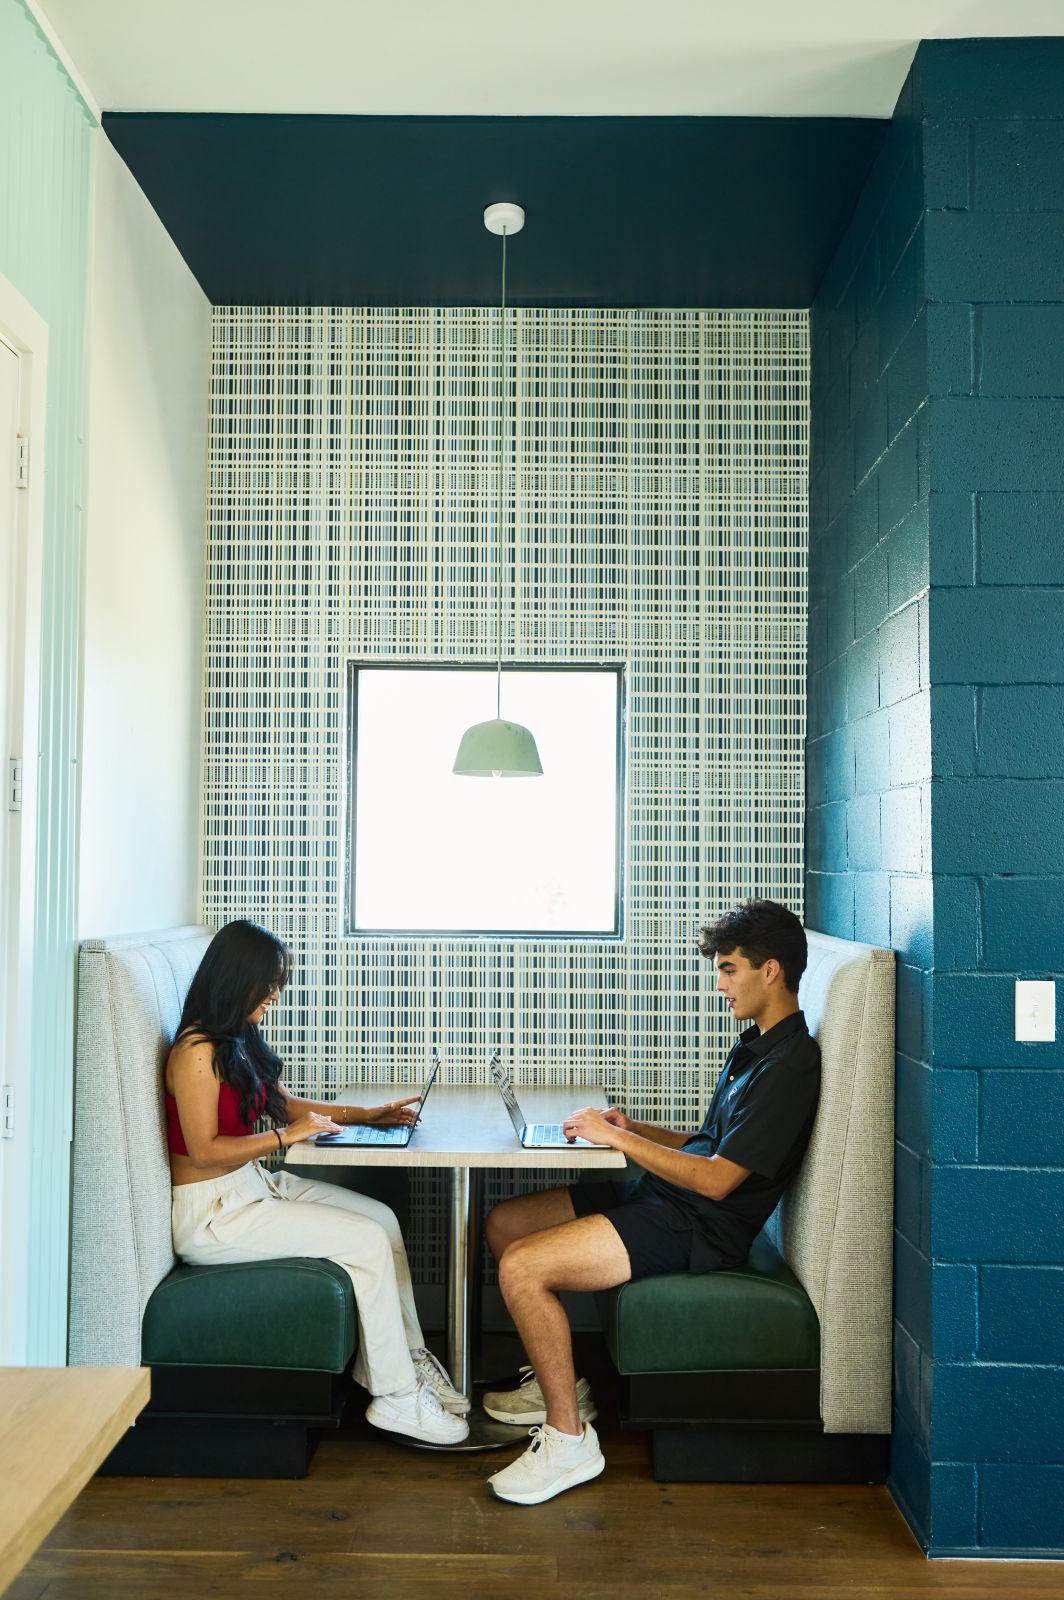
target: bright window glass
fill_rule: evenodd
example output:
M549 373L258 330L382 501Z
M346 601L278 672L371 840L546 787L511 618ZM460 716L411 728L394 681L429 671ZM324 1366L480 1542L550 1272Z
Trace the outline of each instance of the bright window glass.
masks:
M503 669L501 716L532 729L545 773L541 778L507 779L456 777L451 770L462 734L469 725L495 717L495 671L461 668L421 669L363 667L352 669L351 932L512 933L609 936L619 934L618 835L620 776L621 675L617 669Z

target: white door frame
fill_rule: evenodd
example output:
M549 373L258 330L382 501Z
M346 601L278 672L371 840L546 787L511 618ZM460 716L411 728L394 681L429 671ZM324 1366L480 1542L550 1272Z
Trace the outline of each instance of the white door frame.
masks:
M45 433L48 325L10 282L0 274L0 334L18 352L20 363L19 430L28 440L28 489L18 492L15 529L18 552L14 600L23 620L14 655L12 693L13 738L22 748L22 804L20 813L8 813L5 794L0 824L9 827L12 852L11 895L0 911L7 921L11 961L0 977L2 985L6 1080L14 1089L14 1132L0 1150L0 1365L21 1365L27 1358L28 1221L25 1214L30 1187L31 1031L37 852L42 557L44 529ZM6 787L8 757L18 750L0 750Z

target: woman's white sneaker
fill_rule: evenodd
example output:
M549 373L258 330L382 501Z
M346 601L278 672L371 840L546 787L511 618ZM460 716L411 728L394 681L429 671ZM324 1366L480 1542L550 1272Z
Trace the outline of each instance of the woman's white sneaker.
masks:
M588 1422L579 1441L559 1433L548 1425L531 1428L532 1443L519 1458L487 1481L497 1498L523 1505L539 1504L566 1490L597 1477L604 1470L605 1464L595 1429Z
M416 1388L405 1394L376 1396L371 1402L365 1414L368 1421L377 1428L432 1444L457 1444L468 1438L469 1427L465 1420L446 1411L433 1389L420 1380Z
M456 1390L444 1366L431 1352L422 1347L409 1352L419 1380L433 1390L445 1410L457 1415L463 1415L470 1410L470 1400Z
M531 1365L523 1365L519 1370L523 1376L517 1390L488 1392L483 1398L483 1407L486 1413L497 1421L509 1424L528 1427L546 1422L546 1405L544 1396ZM587 1380L581 1377L577 1380L576 1391L580 1420L584 1422L593 1421L598 1414Z

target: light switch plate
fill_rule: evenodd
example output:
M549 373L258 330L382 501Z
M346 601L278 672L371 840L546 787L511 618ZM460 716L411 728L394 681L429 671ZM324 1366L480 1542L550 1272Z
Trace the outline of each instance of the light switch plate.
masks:
M1054 1042L1056 1037L1055 1018L1055 982L1051 980L1017 980L1015 986L1015 1037L1018 1042Z

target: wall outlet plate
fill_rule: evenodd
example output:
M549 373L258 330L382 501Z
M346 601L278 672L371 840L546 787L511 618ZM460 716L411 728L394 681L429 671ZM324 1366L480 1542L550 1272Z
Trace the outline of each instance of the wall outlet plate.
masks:
M1017 980L1015 986L1015 1037L1018 1042L1054 1042L1056 1037L1055 1014L1055 982L1051 980Z

